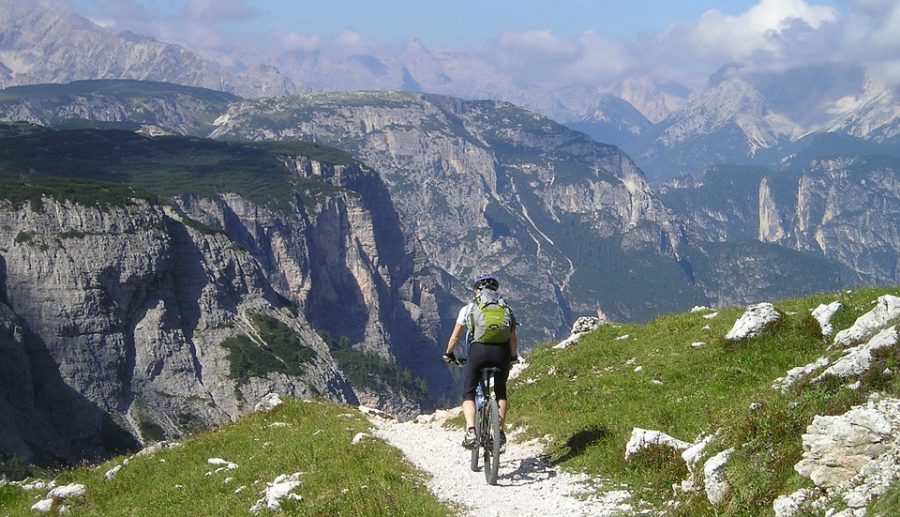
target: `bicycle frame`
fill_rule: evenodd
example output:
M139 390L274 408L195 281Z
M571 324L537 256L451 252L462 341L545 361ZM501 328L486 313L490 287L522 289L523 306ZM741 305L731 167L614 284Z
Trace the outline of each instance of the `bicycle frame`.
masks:
M479 446L471 451L471 468L474 472L478 467L478 456L483 454L485 478L490 485L496 485L499 467L499 457L501 452L499 410L498 402L494 396L492 382L494 375L501 370L496 367L481 368L476 395L476 438ZM482 399L480 405L478 401L479 391Z

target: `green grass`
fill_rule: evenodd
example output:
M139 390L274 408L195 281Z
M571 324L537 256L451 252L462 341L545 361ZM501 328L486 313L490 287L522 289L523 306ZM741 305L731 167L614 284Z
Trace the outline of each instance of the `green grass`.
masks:
M415 378L409 370L374 353L361 351L351 347L347 338L334 339L325 332L320 332L320 336L328 345L332 355L352 385L357 388L378 391L382 391L386 389L399 392L417 401L426 401L430 399L430 394L427 386L421 378Z
M284 163L285 158L304 156L327 164L346 165L353 163L352 157L340 151L315 144L299 142L255 143L230 142L179 136L149 138L129 131L88 129L54 130L15 123L0 123L0 197L16 205L28 200L34 210L41 210L43 195L89 205L124 204L130 197L165 198L183 194L212 195L229 192L237 193L251 201L290 213L297 195L308 208L325 197L337 195L347 190L325 183L318 177L294 178Z
M229 377L245 382L252 377L263 377L274 372L296 375L303 374L306 366L315 358L315 351L302 343L294 331L285 324L274 318L263 314L252 314L250 320L264 344L260 344L246 336L241 335L225 340L221 345L229 350L228 357L230 363Z
M293 491L304 498L299 502L284 503L285 513L289 515L425 515L440 516L452 513L424 488L424 476L404 462L400 453L379 440L370 439L353 446L350 442L358 432L370 433L370 424L352 407L314 402L288 401L271 413L252 414L235 424L191 437L179 447L162 451L151 457L132 457L112 481L104 481L104 474L126 458L119 457L99 465L58 472L55 477L57 484L80 483L87 486L86 498L72 506L68 516L142 515L246 515L268 482L280 475L302 472L301 484ZM0 488L0 515L21 516L32 515L29 509L46 491L24 492L17 487L4 486ZM207 464L209 458L221 458L239 465L234 470L206 475L218 467ZM287 427L269 427L274 422L287 423Z
M735 343L725 342L723 338L744 309L724 308L715 319L704 319L701 312L663 316L644 325L613 325L601 327L567 350L553 350L548 344L535 349L528 358L529 367L511 388L511 424L525 426L528 437L553 436L547 451L553 462L569 470L585 472L630 487L639 497L660 505L671 497L671 485L686 478L683 462L653 453L630 464L624 460L624 448L634 427L658 430L692 443L699 435L721 429L720 437L710 446L709 454L731 447L738 448L726 472L736 489L725 508L710 508L703 494L684 503L683 515L757 515L770 513L774 498L810 483L792 470L802 454L801 434L816 414L840 414L863 401L872 389L900 395L900 381L877 376L864 380L860 391L849 390L840 382L827 382L781 395L771 389L772 382L793 367L807 364L824 355L840 353L826 350L828 343L809 322L809 310L839 298L845 306L833 319L836 332L851 325L883 293L900 294L900 288L887 289L863 289L839 295L826 295L775 302L784 320L758 338ZM896 351L878 356L885 366L899 363ZM753 401L763 404L759 411L748 410ZM694 342L706 342L702 348L691 347Z

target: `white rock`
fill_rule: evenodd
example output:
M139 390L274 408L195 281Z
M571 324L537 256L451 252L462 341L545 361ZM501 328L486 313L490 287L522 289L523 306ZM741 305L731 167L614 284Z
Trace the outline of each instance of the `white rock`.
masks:
M705 319L712 319L716 318L719 314L719 312L714 312L709 314L703 315L704 320Z
M829 304L822 304L812 311L811 316L819 323L823 336L829 336L833 333L833 328L831 324L831 320L835 313L843 307L841 303L836 301Z
M281 501L284 499L302 500L302 497L291 492L300 484L300 477L302 473L298 472L291 475L280 475L272 482L267 484L267 488L262 492L263 497L256 502L250 509L251 514L258 514L261 510L266 510L274 512L281 510Z
M123 467L122 465L117 465L119 466L114 467L106 472L104 476L105 481L109 481L115 478L115 477Z
M725 475L725 467L735 449L731 448L717 454L709 459L704 465L704 471L705 487L707 498L710 504L717 505L723 503L731 492L731 488Z
M884 295L877 300L874 308L865 314L859 317L851 327L840 332L835 336L834 343L835 346L846 347L859 342L885 328L890 321L900 317L900 298L890 295Z
M691 345L692 348L697 349L703 348L707 344L704 342L693 342Z
M626 446L625 458L628 462L636 455L645 449L651 446L659 446L668 447L678 451L683 451L691 446L689 443L679 440L659 431L647 430L639 428L633 428L632 434Z
M690 313L702 312L706 311L711 310L709 307L703 306L695 306L690 309Z
M643 371L643 366L637 366L634 370L635 373L639 373Z
M360 432L353 437L352 442L351 440L352 445L356 445L370 438L370 435Z
M59 499L79 498L84 496L86 491L85 485L72 483L74 484L70 484L61 486L52 489L48 494L48 498Z
M629 339L630 335L628 334L626 334L615 338L616 341L620 341Z
M259 412L270 412L279 406L283 404L283 401L277 393L269 393L262 398L254 407L254 411Z
M873 360L872 353L878 350L896 345L900 336L895 326L891 326L874 335L866 344L850 348L830 367L814 380L818 381L826 376L831 375L843 378L862 374L870 368Z
M52 509L54 501L48 498L49 499L43 499L32 505L31 510L38 513L49 513Z
M732 328L725 336L726 340L736 341L757 336L766 328L773 323L779 320L780 316L774 306L770 303L766 302L748 306L744 314L737 320Z
M827 357L821 357L814 362L807 365L793 368L787 372L786 377L781 377L775 380L772 387L775 390L785 393L798 381L808 376L814 372L828 365L830 362Z
M827 489L836 487L859 473L864 466L878 456L888 450L888 441L893 430L892 422L881 409L861 406L856 406L845 414L834 416L816 416L802 436L804 453L803 459L793 467L800 474L811 479L816 485Z
M571 330L571 334L578 334L590 332L605 324L606 322L600 318L587 316L585 317L579 317L575 322Z
M211 458L207 460L209 465L217 466L222 467L215 472L219 472L225 470L233 470L238 468L237 464L230 462L221 458Z
M777 497L773 504L776 517L792 517L798 513L803 507L804 503L810 499L815 493L809 489L800 489L792 494L785 496Z
M681 457L685 462L690 473L694 474L694 469L706 447L719 435L719 431L716 431L715 433L701 437L693 444L682 452Z

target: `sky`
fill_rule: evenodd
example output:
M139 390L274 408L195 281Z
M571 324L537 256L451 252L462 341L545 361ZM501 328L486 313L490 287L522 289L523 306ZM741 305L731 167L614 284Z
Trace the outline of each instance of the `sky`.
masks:
M111 31L127 30L180 44L226 65L272 60L285 53L367 54L390 55L415 38L431 50L469 53L488 60L511 76L533 74L539 69L565 80L609 82L628 75L645 75L681 82L705 80L710 72L731 61L751 66L787 67L815 61L832 60L863 62L891 84L900 84L900 0L891 0L599 0L307 0L43 0L64 4Z

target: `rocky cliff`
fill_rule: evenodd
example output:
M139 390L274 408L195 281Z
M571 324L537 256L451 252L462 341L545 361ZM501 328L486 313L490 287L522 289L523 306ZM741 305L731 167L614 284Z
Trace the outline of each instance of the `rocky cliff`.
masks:
M667 188L662 196L663 200L691 221L691 232L698 240L721 241L754 240L801 252L810 257L819 257L841 266L840 274L846 283L895 284L899 281L900 238L896 222L900 217L900 190L897 178L898 159L887 156L835 155L829 158L812 159L799 169L778 170L725 167L711 169L701 176Z
M446 295L432 280L427 264L400 233L391 202L378 174L353 162L335 164L281 152L282 167L297 190L288 206L252 202L236 193L179 195L170 202L137 193L88 201L72 193L73 185L61 179L43 195L24 201L20 194L38 183L5 183L0 208L0 352L4 376L0 388L0 413L9 424L0 440L0 452L39 463L71 462L126 449L233 419L249 410L262 396L273 391L301 398L320 397L336 401L371 403L402 417L414 415L450 391L453 384L432 337L441 324L435 299ZM429 394L356 374L354 369L374 356L388 373L398 369L428 380ZM87 185L97 192L116 189L106 184Z
M502 102L467 102L447 97L399 93L367 93L359 94L322 94L236 103L217 121L213 137L267 140L310 140L346 149L383 174L405 233L418 243L434 265L449 273L453 281L448 285L459 298L468 297L467 281L480 272L498 273L508 295L528 317L522 330L532 339L549 339L569 325L567 311L604 312L616 318L641 317L660 310L659 301L616 304L612 288L598 297L599 286L615 274L586 269L585 241L609 239L609 252L615 257L630 251L648 249L662 261L673 260L683 235L678 223L650 192L649 185L634 164L618 149L598 143L542 117ZM444 307L448 315L456 309Z

